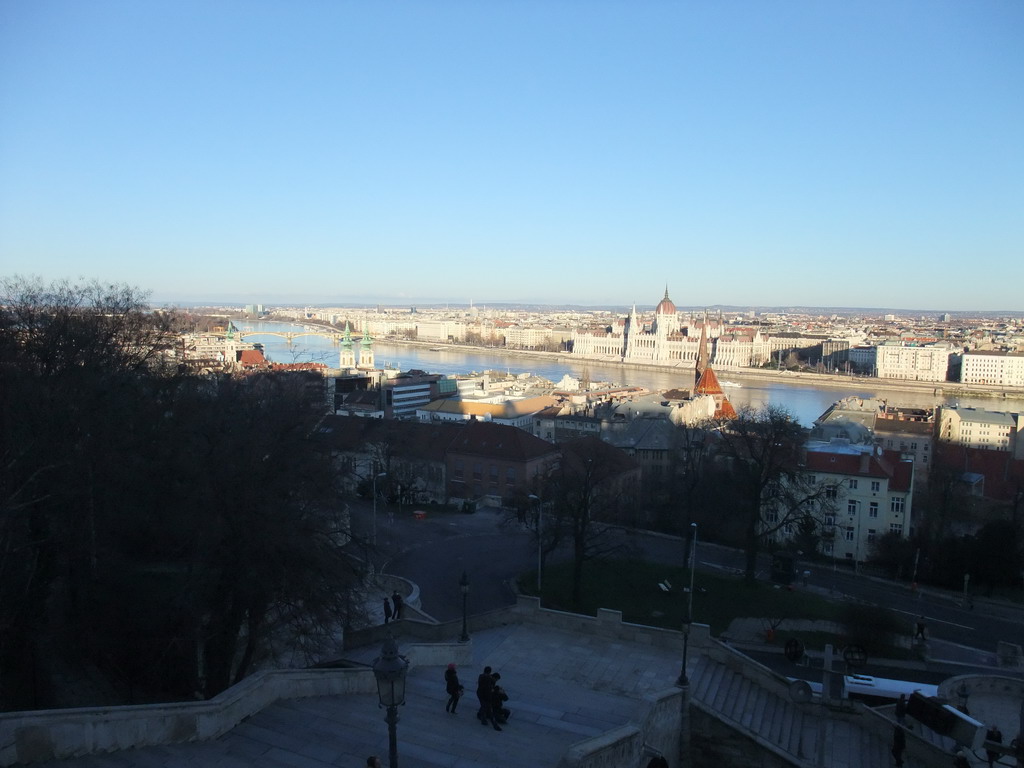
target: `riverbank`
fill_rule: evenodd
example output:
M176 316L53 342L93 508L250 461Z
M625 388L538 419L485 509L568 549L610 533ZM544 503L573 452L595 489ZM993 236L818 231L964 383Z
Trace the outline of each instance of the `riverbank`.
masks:
M808 372L796 372L784 370L748 368L715 368L721 380L725 375L741 385L745 382L775 382L818 389L823 388L850 390L864 389L866 395L879 388L898 390L945 398L970 397L986 398L995 401L1024 401L1024 389L984 386L969 386L954 382L927 382ZM561 352L551 352L451 343L443 343L394 338L380 339L396 346L406 345L420 348L470 352L521 359L545 360L585 368L590 365L623 370L646 370L689 377L694 367L688 363L668 365L628 362L605 358L589 359Z

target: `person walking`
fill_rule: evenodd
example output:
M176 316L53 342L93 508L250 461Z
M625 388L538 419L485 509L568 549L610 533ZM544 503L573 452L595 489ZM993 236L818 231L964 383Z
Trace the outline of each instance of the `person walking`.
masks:
M922 614L916 622L916 629L914 637L914 641L920 638L922 642L926 640L925 633L926 629L925 618Z
M383 606L384 624L387 625L391 619L393 611L392 612L391 602L387 596L384 596L383 601Z
M986 736L986 741L1002 744L1003 740L1003 737L999 727L994 725L989 727ZM999 757L999 753L991 750L986 750L986 755L989 767L989 768L993 768L995 762Z
M367 768L383 768L382 763L379 757L375 755L370 755L372 756L367 757L366 764Z
M903 766L903 754L906 748L905 733L901 725L897 725L894 730L892 747L891 752L894 759L896 768Z
M403 601L402 597L397 590L394 590L392 594L392 600L394 608L394 618L396 621L402 618Z
M496 723L506 724L510 715L510 710L503 705L509 699L508 695L499 683L501 677L500 673L495 672L492 676L494 682L491 695L492 709L492 715Z
M901 693L895 707L895 715L897 722L901 726L905 724L905 721L907 709L907 702L906 695Z
M483 671L478 678L477 695L480 705L477 715L478 718L483 725L491 724L495 730L501 731L502 729L494 719L492 703L492 698L494 683L491 666L485 666Z
M458 703L464 691L464 686L461 685L458 678L456 665L453 663L449 663L445 672L444 676L446 691L449 696L445 711L455 714Z

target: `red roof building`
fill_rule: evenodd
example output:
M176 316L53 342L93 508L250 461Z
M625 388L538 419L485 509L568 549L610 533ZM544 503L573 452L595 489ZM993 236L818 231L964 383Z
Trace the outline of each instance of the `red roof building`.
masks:
M883 535L891 533L903 536L911 535L914 469L914 461L902 459L898 451L873 452L869 451L807 451L805 469L812 484L826 488L826 497L833 502L833 508L827 512L823 528L824 554L859 562L870 558L872 545Z

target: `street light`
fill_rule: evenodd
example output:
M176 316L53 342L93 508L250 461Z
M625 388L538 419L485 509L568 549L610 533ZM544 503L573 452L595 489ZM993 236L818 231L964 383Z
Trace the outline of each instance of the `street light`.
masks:
M690 692L689 679L687 673L688 649L689 636L692 624L695 563L696 559L697 523L690 523L691 545L689 562L690 568L690 578L686 617L683 624L683 653L681 671L676 684L682 689L681 702L679 744L680 755L679 766L687 768L692 764L690 749L690 729L689 708Z
M387 472L382 472L378 474L374 474L372 481L373 510L372 513L372 542L374 546L376 546L377 540L376 534L377 530L376 520L377 500L377 480L380 478L387 478Z
M467 602L469 591L469 580L467 572L464 570L459 580L459 584L462 595L462 633L459 639L460 642L468 642L470 639L467 627Z
M537 586L538 600L541 601L542 585L542 515L543 507L538 496L530 494L528 498L535 503L537 510L537 533L538 545L537 556L538 560L537 575Z
M372 666L378 689L379 707L387 709L385 720L388 726L389 742L389 768L398 768L397 745L397 735L396 728L398 720L397 707L405 704L405 690L409 661L399 655L397 643L390 635L383 643L381 654L374 662Z
M687 613L683 623L683 638L684 642L683 649L682 667L677 683L680 687L689 687L687 672L688 642L693 614L694 570L696 552L697 530L697 523L691 523L690 582L688 596Z

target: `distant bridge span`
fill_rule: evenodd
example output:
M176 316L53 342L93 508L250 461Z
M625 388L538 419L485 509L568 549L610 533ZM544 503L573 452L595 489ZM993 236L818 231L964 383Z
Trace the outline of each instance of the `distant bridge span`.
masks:
M290 344L296 339L308 336L317 336L331 339L334 344L339 344L344 338L344 334L338 332L326 330L319 331L285 332L254 330L245 329L237 331L238 338L242 340L254 336L272 336L285 339ZM353 337L353 341L361 340L361 337Z

